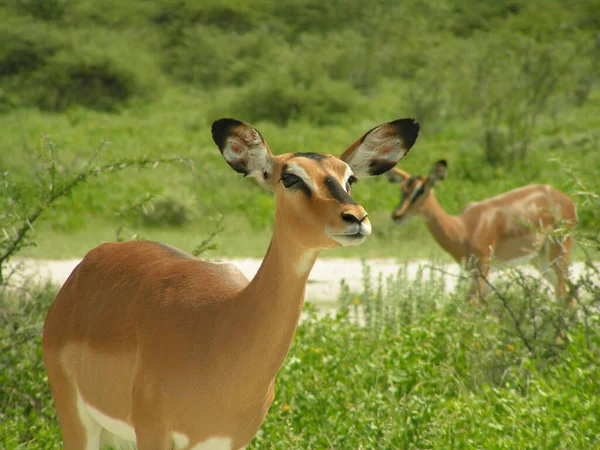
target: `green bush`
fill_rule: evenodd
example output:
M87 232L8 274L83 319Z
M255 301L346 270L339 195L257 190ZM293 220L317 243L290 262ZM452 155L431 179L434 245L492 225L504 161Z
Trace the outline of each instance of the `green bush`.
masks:
M168 226L175 227L180 227L188 223L192 220L193 214L192 208L173 195L168 195L150 203L147 208L143 209L141 217L141 224L150 227L164 227Z
M5 77L16 76L29 74L44 66L55 53L65 45L65 39L58 30L46 24L33 22L21 19L12 18L0 24L0 34L4 37L0 41L0 76Z
M250 121L268 120L280 124L284 124L291 120L300 119L316 124L329 124L338 122L342 116L350 114L366 100L350 81L353 76L349 74L352 63L344 63L344 52L336 49L336 42L319 47L319 41L307 35L296 45L280 45L264 52L261 59L258 54L255 66L248 70L249 78L241 87L233 91L229 98L219 98L214 110L213 116L232 114L227 111L232 111ZM361 76L357 75L356 84L361 84ZM338 42L344 38L337 35Z
M164 66L169 73L173 74L176 78L200 87L208 87L231 84L238 85L245 83L254 73L267 70L271 53L271 49L283 43L263 29L245 33L223 30L215 25L198 25L184 29L180 43L167 51Z
M63 18L71 0L8 0L6 3L19 13L29 15L33 17L47 21L57 21Z
M0 43L0 72L3 76L0 87L5 93L1 101L5 106L31 105L50 110L63 110L72 105L81 105L88 108L107 111L112 111L134 98L150 95L156 87L159 76L152 57L143 47L123 38L122 34L99 29L73 30L62 31L50 25L15 18L0 25L0 32L4 37Z
M42 361L41 346L41 336L45 315L56 293L56 289L49 287L40 288L30 284L28 288L22 287L15 290L10 290L0 285L0 448L13 449L22 446L29 448L49 448L60 443L60 432L57 427L57 418Z
M249 121L254 122L265 120L280 124L284 124L291 120L304 119L316 124L329 124L338 122L342 116L351 113L362 100L359 93L346 83L332 80L324 76L316 77L310 82L296 81L290 73L272 72L256 78L237 90L228 104L215 106L213 116L232 114L225 111L232 111Z

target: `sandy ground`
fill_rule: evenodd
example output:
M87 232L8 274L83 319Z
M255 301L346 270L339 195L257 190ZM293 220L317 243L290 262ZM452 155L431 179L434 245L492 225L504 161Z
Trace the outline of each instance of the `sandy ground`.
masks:
M360 259L330 259L322 258L317 261L311 272L308 282L306 296L307 300L332 302L337 299L340 291L340 284L343 279L352 290L360 290L363 284L363 265ZM50 281L61 286L80 260L26 260L18 262L20 265L19 276L28 277L32 276L41 282ZM368 263L371 273L371 279L376 280L380 273L384 280L391 275L395 275L400 271L405 271L404 275L409 281L414 279L421 270L425 279L431 274L432 262L423 260L418 260L410 262L399 262L392 259L369 259ZM437 264L435 268L435 278L444 277L446 288L450 290L455 288L459 271L458 264ZM255 275L261 263L260 259L247 258L219 260L214 262L226 262L234 264L250 279ZM571 277L575 278L585 271L583 263L574 263L571 267ZM527 273L536 274L532 267L523 266Z

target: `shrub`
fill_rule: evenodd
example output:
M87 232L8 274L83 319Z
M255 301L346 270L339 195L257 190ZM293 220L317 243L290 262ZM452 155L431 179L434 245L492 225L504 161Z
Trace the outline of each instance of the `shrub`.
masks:
M101 164L95 161L102 151L99 147L84 165L77 164L74 171L67 170L57 157L56 146L47 136L42 136L42 154L39 161L41 170L37 177L18 180L9 172L0 173L0 265L0 288L5 282L9 261L22 250L35 245L32 236L35 230L34 226L41 216L50 211L60 202L69 197L80 187L94 177L105 174L119 172L128 168L155 168L161 164L178 163L193 166L189 159L177 157L156 159L147 157L129 158L121 158L112 162Z
M193 214L192 208L173 195L167 195L153 202L149 203L147 207L142 210L141 221L144 226L157 227L171 226L172 227L180 227L190 222Z
M71 30L63 32L47 24L19 19L15 19L0 25L0 32L4 37L0 43L0 74L4 75L0 87L7 92L3 101L4 105L34 105L44 109L61 110L75 104L94 109L111 111L135 97L150 95L159 78L153 59L143 48L123 38L122 34L99 29Z
M216 107L219 112L232 110L251 121L267 120L284 125L290 120L303 119L316 124L326 124L338 122L341 116L352 112L364 99L348 80L341 76L340 69L336 67L336 61L343 61L342 53L329 53L336 48L325 45L322 52L318 50L316 45L319 41L308 36L296 45L286 45L273 47L269 53L258 60L255 67L247 72L252 76L241 87L234 91L230 101Z
M4 77L23 75L33 72L46 64L48 60L61 48L65 45L64 39L57 29L43 23L38 23L12 18L0 24L0 34L4 37L0 41L0 75Z
M36 18L48 21L56 21L63 18L70 2L70 0L9 0L7 3L13 7L18 13L26 14Z
M279 41L263 29L244 33L233 31L225 31L214 25L199 25L183 29L181 42L168 51L164 65L165 69L180 80L205 87L218 85L235 84L243 84L253 73L263 70L268 66L270 51Z
M15 290L8 290L5 285L0 285L0 448L16 448L23 446L30 448L47 448L60 445L60 432L56 425L58 420L51 396L45 370L43 368L41 350L41 337L45 314L56 293L55 287L40 287L28 282L27 287L23 286ZM39 445L39 441L44 441L45 445Z
M316 124L329 124L338 122L341 116L347 114L358 105L361 100L359 93L346 83L339 81L334 81L324 76L316 78L310 83L295 81L289 73L273 72L256 78L237 90L231 102L220 109L226 109L234 111L241 116L252 122L267 120L275 123L284 124L291 120L298 119L304 119Z

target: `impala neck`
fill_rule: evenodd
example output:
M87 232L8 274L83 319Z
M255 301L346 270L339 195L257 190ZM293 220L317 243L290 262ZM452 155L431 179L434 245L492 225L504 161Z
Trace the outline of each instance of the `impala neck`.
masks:
M289 350L300 316L304 301L306 282L320 250L303 247L290 232L288 227L276 217L273 237L259 270L251 282L240 294L240 299L246 307L244 308L250 331L248 339L252 341L252 350L265 370L264 375L274 376L281 366Z
M426 221L427 227L437 242L441 246L458 261L464 257L464 249L466 238L466 234L463 223L460 217L450 215L445 212L435 197L434 192L431 190L423 206L423 215Z

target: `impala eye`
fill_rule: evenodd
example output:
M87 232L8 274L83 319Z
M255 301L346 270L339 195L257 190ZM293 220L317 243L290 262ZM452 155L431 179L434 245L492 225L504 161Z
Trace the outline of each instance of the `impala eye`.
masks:
M282 175L281 180L283 184L286 188L289 188L293 186L298 183L302 182L302 179L296 175L290 173L286 173Z
M351 190L351 186L359 181L357 177L353 175L351 175L348 179L346 185L346 190L349 194Z

